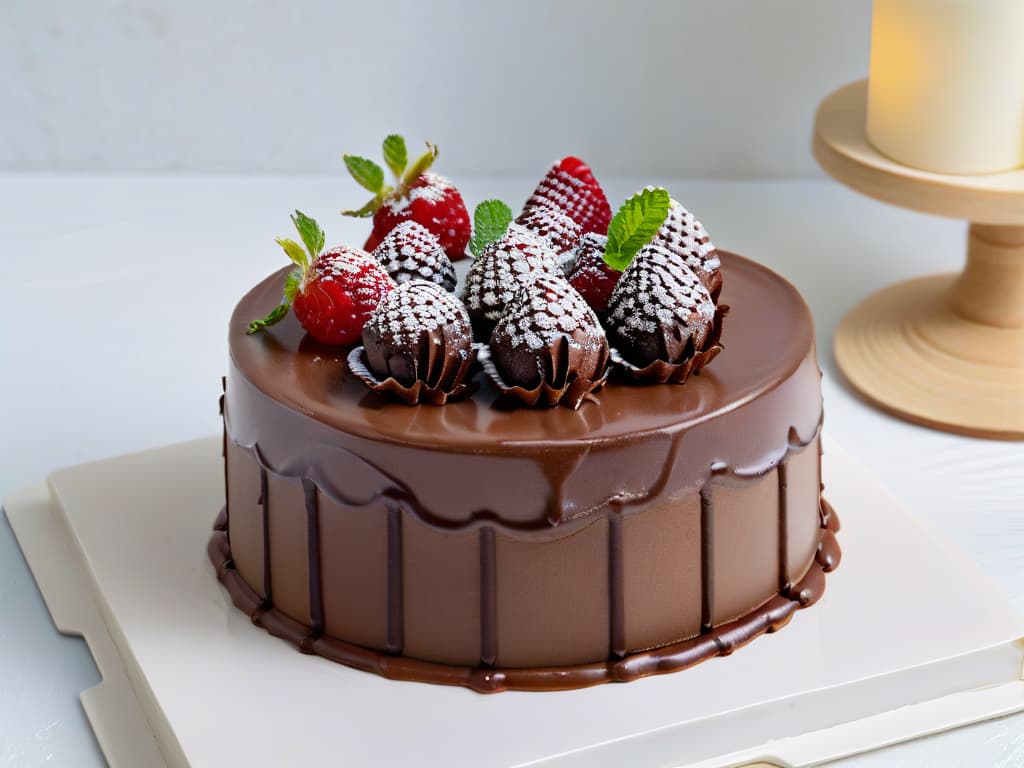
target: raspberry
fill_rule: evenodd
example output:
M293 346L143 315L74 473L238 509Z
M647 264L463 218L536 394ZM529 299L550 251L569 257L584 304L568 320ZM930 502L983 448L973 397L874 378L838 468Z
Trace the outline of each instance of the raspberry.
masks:
M454 267L435 236L420 224L410 220L400 224L390 231L373 251L372 255L378 260L392 278L399 284L416 280L435 283L450 292L456 287L456 276Z
M287 238L277 240L296 267L286 277L283 301L264 318L251 322L248 332L253 333L279 322L291 308L304 329L319 342L334 345L352 345L358 340L366 321L382 297L396 285L377 261L359 249L343 245L323 252L324 232L314 220L297 211L292 219L306 248Z
M592 233L588 233L579 240L575 249L573 265L568 275L569 281L577 291L598 314L603 314L607 309L611 295L622 273L612 267L604 261L604 254L607 243L607 236Z
M538 185L524 207L524 211L544 201L557 207L580 225L584 233L593 232L606 235L612 214L607 198L588 165L578 158L569 156L553 166Z

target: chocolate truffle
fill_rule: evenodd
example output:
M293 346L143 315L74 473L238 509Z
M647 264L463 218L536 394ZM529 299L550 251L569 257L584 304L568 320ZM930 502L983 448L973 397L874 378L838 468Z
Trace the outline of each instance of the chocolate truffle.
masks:
M655 245L660 245L686 264L699 278L716 303L721 290L722 282L719 257L715 247L703 226L691 213L675 200L671 200L667 218L652 240Z
M415 280L422 280L435 283L448 291L453 291L456 285L456 274L452 264L436 236L420 224L411 220L400 223L388 233L372 253L394 280L399 284Z
M390 393L408 404L423 402L440 404L466 391L465 377L474 358L469 317L460 302L435 283L417 280L403 283L384 297L363 328L363 347L356 348L349 356L350 368L373 389Z
M562 274L556 254L547 241L519 224L512 223L501 238L487 245L473 263L465 279L462 298L468 312L477 341L486 342L506 306L517 294L524 285L529 285L538 274Z
M717 307L696 273L675 255L659 245L649 244L640 250L623 273L612 294L606 317L606 325L613 350L612 359L634 378L650 381L683 383L690 373L697 371L721 351L719 340L725 307Z
M502 391L515 396L530 405L565 405L574 409L579 407L588 394L600 388L605 381L609 349L606 335L594 312L562 275L539 275L533 283L522 288L496 325L487 351L482 357L484 368Z

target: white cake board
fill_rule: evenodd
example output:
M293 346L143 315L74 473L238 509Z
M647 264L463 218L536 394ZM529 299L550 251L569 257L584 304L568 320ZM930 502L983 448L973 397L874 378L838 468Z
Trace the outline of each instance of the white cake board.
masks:
M82 695L83 705L111 766L437 765L442 766L720 766L765 759L779 765L804 766L1024 709L1024 618L1014 613L1007 599L955 546L908 513L835 445L826 443L825 472L827 495L841 517L842 566L829 577L825 598L777 634L761 637L728 659L715 659L680 673L570 692L477 694L466 689L391 681L310 656L254 627L231 603L206 558L206 541L223 497L219 438L181 444L54 472L47 486L30 487L4 500L6 511L60 632L84 634L104 680Z

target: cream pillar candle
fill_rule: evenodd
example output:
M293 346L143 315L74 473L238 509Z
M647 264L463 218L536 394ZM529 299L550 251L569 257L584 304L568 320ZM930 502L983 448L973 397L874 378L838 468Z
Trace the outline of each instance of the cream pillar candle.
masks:
M1024 0L874 0L868 102L867 135L872 144L882 153L903 164L925 170L954 174L975 174L999 172L1024 166Z

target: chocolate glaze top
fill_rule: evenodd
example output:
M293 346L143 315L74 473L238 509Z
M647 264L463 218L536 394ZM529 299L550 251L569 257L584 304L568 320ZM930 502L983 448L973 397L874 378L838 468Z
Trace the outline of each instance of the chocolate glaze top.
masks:
M741 256L721 251L725 287L720 300L731 307L723 335L724 351L703 372L683 385L640 385L612 382L577 410L529 408L503 398L483 372L476 372L472 396L444 406L406 406L370 390L346 368L347 349L323 346L305 334L293 315L259 334L246 335L247 324L277 305L286 269L267 278L241 299L230 321L229 339L232 367L228 377L228 428L236 442L257 448L265 464L292 476L316 476L330 488L347 461L337 458L339 449L380 471L380 483L393 486L400 477L404 491L423 504L425 515L440 524L466 525L478 516L519 528L558 525L602 510L641 507L661 496L701 485L712 471L744 476L762 474L780 460L792 444L806 442L816 433L821 417L820 373L816 362L810 311L794 287L770 270ZM498 477L508 481L488 499L474 465L489 458L499 461L480 465L489 483ZM447 472L446 457L464 457ZM430 451L436 459L420 461Z

